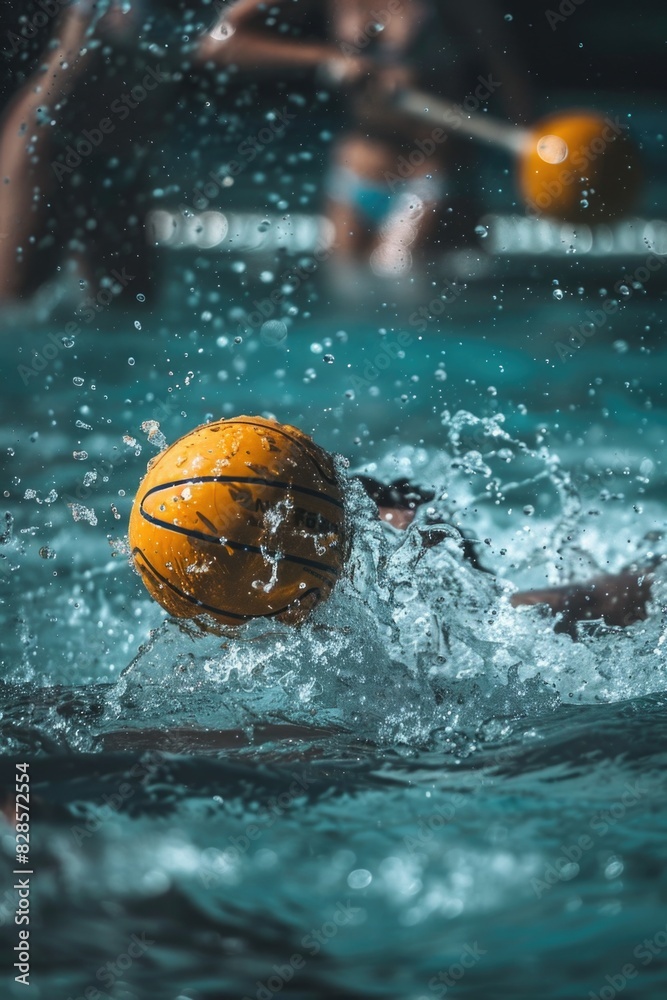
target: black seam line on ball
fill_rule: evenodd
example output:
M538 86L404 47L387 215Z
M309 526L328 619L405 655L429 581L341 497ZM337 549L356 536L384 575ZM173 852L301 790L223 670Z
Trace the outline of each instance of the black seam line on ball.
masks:
M199 531L171 524L154 517L143 510L143 500L140 509L141 516L150 523L166 530L213 544L229 547L237 551L242 551L271 557L279 557L277 552L264 552L261 547L234 541L230 539L221 540L221 538L209 535ZM339 574L339 569L320 562L288 554L281 554L279 559L308 568L316 569L322 572L327 572L337 578Z
M179 588L160 573L152 564L145 554L139 547L135 547L132 552L133 558L138 554L154 575L172 591L192 604L206 611L234 618L240 621L248 621L254 618L270 618L288 611L291 605L287 605L280 609L261 615L245 615L208 605ZM308 589L298 600L315 593L321 593L318 587Z
M318 461L309 452L303 442L288 433L280 427L264 428L272 433L279 433L301 449L306 455L327 482L333 485L338 485L337 479L328 475L322 468ZM247 426L259 426L252 419L246 420L231 418L228 422ZM314 442L313 443L314 447L319 448Z
M202 476L188 478L157 485L148 490L144 496L144 501L152 494L161 490L186 485L204 483L234 483L266 486L296 491L328 502L340 509L344 509L344 503L339 501L320 491L279 480L254 477L224 476Z
M300 448L322 476L328 483L335 486L339 485L337 478L326 473L319 463L310 453L305 446L303 442L289 434L281 427L273 427L263 429L272 433L280 433L291 442ZM212 422L212 425L203 425L192 430L185 435L171 447L175 447L179 443L193 436L203 429L201 427L225 424L228 426L234 424L245 426L260 427L253 419L244 420L236 418L230 418ZM320 451L319 446L312 442L313 446Z

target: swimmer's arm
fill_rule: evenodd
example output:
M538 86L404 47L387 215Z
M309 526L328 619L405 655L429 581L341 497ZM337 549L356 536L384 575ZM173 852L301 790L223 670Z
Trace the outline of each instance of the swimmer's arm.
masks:
M256 30L254 23L261 14L265 14L265 0L240 0L222 13L218 21L199 41L196 56L202 62L213 62L219 65L231 65L261 73L269 73L277 69L296 71L330 65L333 74L343 82L354 80L365 71L367 60L352 56L346 56L334 45L281 37L275 38L261 30Z
M627 570L617 574L603 574L584 583L519 592L512 595L511 601L512 607L546 605L554 615L560 615L554 631L567 633L575 636L575 622L602 619L607 625L626 627L647 618L646 606L651 596L652 575L649 569L643 568L638 570Z
M201 39L198 47L197 58L203 62L213 62L219 66L233 65L259 73L267 73L277 70L293 69L297 70L310 69L328 61L336 55L332 47L315 43L286 40L275 40L258 33L242 31L221 39L210 32Z

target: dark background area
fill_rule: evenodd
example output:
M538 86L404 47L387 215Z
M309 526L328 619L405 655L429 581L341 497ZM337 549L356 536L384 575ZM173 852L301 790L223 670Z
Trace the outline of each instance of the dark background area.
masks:
M499 0L494 6L499 18L513 17L506 25L522 54L534 87L545 96L552 90L572 89L656 91L656 101L665 89L665 65L667 30L667 7L659 0L646 0L632 5L625 0L584 0L576 7L573 0L555 0L543 6L539 0ZM0 82L5 98L35 61L49 34L51 21L18 53L12 54L12 44L8 32L18 33L23 15L31 20L39 8L35 0L29 2L3 3L0 9ZM147 11L188 23L196 22L209 23L214 15L214 7L194 0L161 0L160 4L145 4ZM572 9L572 14L559 14L560 7L565 11ZM555 21L548 11L565 20Z
M457 101L474 91L478 73L488 71L484 39L506 39L520 79L525 78L530 118L570 106L589 106L620 117L640 147L647 182L636 212L646 217L665 217L667 164L665 113L665 54L667 34L667 8L657 0L628 5L627 0L549 0L456 0L458 4L479 5L479 58L470 50L458 93L447 94ZM337 133L346 98L335 91L325 103L315 98L319 83L300 80L298 89L287 74L258 83L247 75L220 88L213 74L186 72L149 123L156 154L150 157L150 188L167 192L160 204L174 208L181 200L189 204L196 185L204 183L210 170L233 155L240 139L263 125L262 110L284 101L295 88L305 97L307 110L298 116L285 139L273 144L261 164L276 191L288 162L304 148L310 151L310 161L297 164L300 179L308 178L319 190L331 148L319 138L322 129ZM512 179L512 162L503 151L453 138L451 184L458 210L447 223L446 244L471 242L476 221L487 211L514 211L523 209ZM0 6L0 102L4 103L35 68L54 27L52 18L16 52L12 52L23 19L31 23L40 9L36 0ZM182 46L214 21L215 6L196 0L151 0L140 5L146 30L142 40L169 45L168 66L183 66ZM234 187L234 208L251 210L264 200L264 191L250 180L249 170ZM487 105L494 116L513 117L496 94ZM445 11L457 10L446 1L436 0L437 15L445 21ZM315 195L304 210L318 210L319 195ZM225 209L229 202L221 195L211 206ZM442 75L448 79L447 54L442 52ZM298 210L297 200L290 200L290 211Z

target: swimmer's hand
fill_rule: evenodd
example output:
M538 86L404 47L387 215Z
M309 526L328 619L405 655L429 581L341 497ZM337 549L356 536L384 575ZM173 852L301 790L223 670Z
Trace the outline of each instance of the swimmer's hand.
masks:
M318 67L318 77L322 83L330 86L341 87L355 86L368 80L373 70L373 61L363 56L341 54L336 53L330 58L322 62Z
M575 622L602 619L609 626L626 627L647 618L646 605L651 596L652 574L645 568L639 570L626 570L618 574L604 574L584 583L519 592L512 595L511 603L514 608L523 605L547 605L553 614L560 616L554 631L568 633L576 638Z
M367 100L386 101L397 91L415 84L414 73L409 67L399 64L379 62L370 57L337 53L321 64L318 69L319 78L326 84L343 87L360 87Z

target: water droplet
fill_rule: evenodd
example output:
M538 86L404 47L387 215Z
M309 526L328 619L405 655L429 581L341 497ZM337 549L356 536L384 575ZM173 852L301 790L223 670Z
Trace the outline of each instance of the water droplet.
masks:
M511 22L513 19L513 15L507 12L504 16L504 20L507 22Z
M547 134L540 137L536 145L536 150L539 156L545 163L556 164L563 162L567 158L569 150L567 144L563 138L554 134Z
M335 360L335 357L331 354L325 354L323 357L323 361L328 364L333 364Z
M619 877L624 871L624 863L616 858L612 857L605 868L604 874L607 879L611 880Z
M262 324L260 331L260 338L262 342L268 346L274 346L284 341L287 336L288 331L285 323L279 320L270 320Z
M488 228L482 225L479 225L475 227L474 231L477 236L481 238L486 238L488 235Z
M564 292L559 288L555 288L557 289L554 289L552 294L554 299L558 300L559 301L563 299L564 297Z
M72 381L75 386L80 387L84 385L84 379L81 377L76 376L78 377L73 377Z
M135 364L135 360L133 357L129 357L127 361L128 365L130 366L134 366Z
M145 295L139 292L136 296L137 301L142 302L146 301L145 300Z
M134 324L135 329L139 330L143 329L142 328L140 321L136 320L135 319Z
M147 436L149 443L160 450L164 450L167 446L167 442L165 436L161 430L159 422L151 419L142 422L141 429Z
M371 872L365 869L357 869L349 873L347 880L348 886L353 889L362 889L370 885L372 878Z

